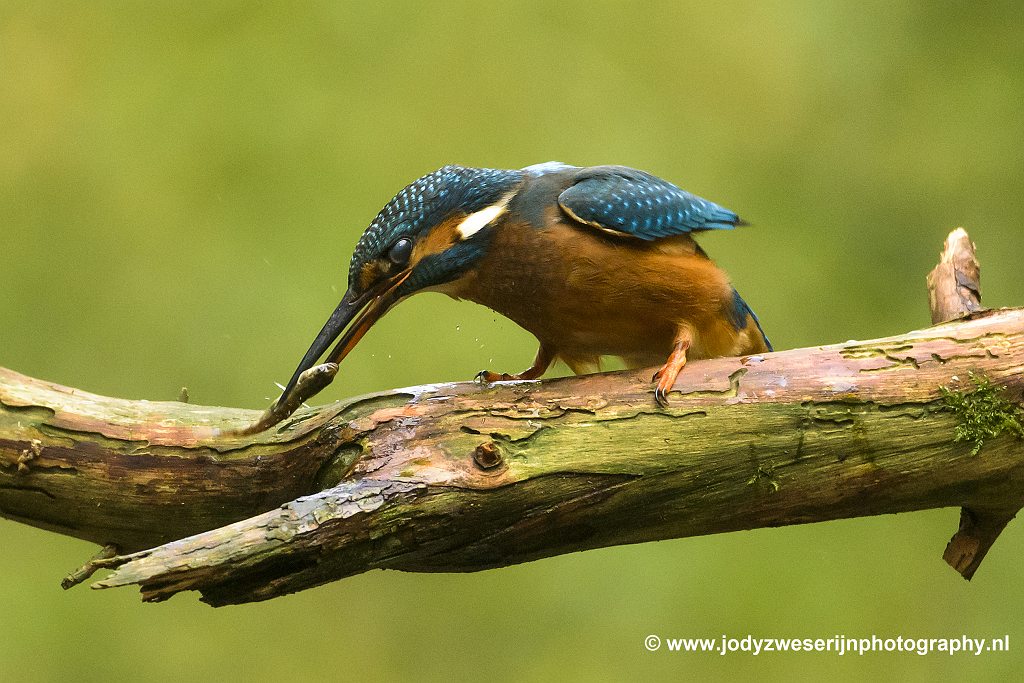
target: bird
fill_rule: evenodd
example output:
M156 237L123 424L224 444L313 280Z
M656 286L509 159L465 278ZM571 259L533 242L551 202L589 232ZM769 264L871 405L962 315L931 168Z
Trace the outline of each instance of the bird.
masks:
M378 320L398 303L417 293L432 291L487 306L533 334L540 344L532 365L519 373L480 372L476 379L485 382L538 379L559 358L577 375L598 370L602 356L619 356L628 368L661 366L652 379L654 399L664 408L676 379L688 359L759 354L773 350L757 316L693 237L698 233L746 225L736 213L649 173L629 167L612 165L581 167L551 161L513 170L446 165L413 181L385 205L359 238L349 265L347 290L283 390L275 419L282 419L280 405L297 405L293 395L303 373L313 368L335 340L327 362L339 364Z

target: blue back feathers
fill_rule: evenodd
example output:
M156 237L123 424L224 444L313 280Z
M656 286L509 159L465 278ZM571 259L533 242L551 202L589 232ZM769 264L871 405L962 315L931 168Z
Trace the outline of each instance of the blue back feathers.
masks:
M734 288L732 306L730 313L730 321L737 330L744 329L747 325L747 319L748 315L752 318L760 333L769 351L774 351L773 347L770 341L765 334L757 316Z
M586 224L609 231L618 232L645 240L652 240L697 231L731 228L742 223L737 214L714 203L691 194L670 183L645 172L625 167L613 166L601 166L582 169L577 176L575 184L561 193L558 200L563 209L574 218Z

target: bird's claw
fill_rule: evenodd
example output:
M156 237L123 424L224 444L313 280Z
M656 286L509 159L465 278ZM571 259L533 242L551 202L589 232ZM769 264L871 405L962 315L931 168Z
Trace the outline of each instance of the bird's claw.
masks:
M664 382L663 378L665 374L665 367L662 367L652 375L651 382L655 384L654 397L657 404L663 409L667 409L669 406L668 394L672 388L671 384Z
M497 373L487 370L481 370L475 377L475 379L478 383L487 384L500 381L510 381L518 379L520 378L515 375L511 375L507 373Z

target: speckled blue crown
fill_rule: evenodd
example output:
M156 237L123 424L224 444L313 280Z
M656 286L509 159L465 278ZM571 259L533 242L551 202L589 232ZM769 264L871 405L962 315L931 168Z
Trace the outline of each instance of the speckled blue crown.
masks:
M350 286L357 282L357 275L363 264L381 256L401 236L414 237L440 223L456 210L471 213L491 205L522 179L522 171L476 168L448 165L421 177L406 187L387 203L371 223L356 245L351 261L349 275Z

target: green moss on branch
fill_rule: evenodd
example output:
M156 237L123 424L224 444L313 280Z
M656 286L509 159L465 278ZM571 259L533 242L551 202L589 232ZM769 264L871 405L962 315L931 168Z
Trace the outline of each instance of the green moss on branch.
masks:
M974 388L952 389L946 385L940 388L946 409L952 411L959 420L954 432L954 443L972 443L971 456L978 455L987 440L995 438L1006 432L1013 434L1020 438L1024 438L1024 412L1021 407L1006 397L1006 387L994 384L988 376L982 373L970 372L969 379Z

